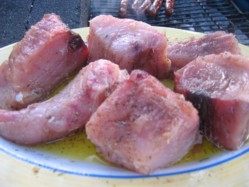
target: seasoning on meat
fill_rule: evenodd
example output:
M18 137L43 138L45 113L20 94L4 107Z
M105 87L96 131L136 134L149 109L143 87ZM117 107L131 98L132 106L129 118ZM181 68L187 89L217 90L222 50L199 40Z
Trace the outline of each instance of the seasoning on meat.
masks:
M89 139L97 146L97 150L109 161L123 166L127 168L143 174L148 174L156 170L173 164L183 157L196 142L196 138L199 137L199 118L196 110L191 103L186 101L183 96L175 93L166 87L154 77L140 70L133 70L129 79L120 84L116 89L102 104L92 116L86 125L86 132Z
M210 55L198 58L179 70L175 72L175 91L184 94L187 100L190 100L197 109L198 109L201 120L201 128L202 132L212 143L221 148L232 150L240 148L249 137L249 117L248 113L249 109L249 58L243 57L239 55L235 55L224 53L225 54L214 55Z
M100 60L90 64L81 70L75 78L58 94L46 101L39 103L29 105L28 107L19 111L12 111L0 110L0 136L16 143L30 145L45 143L62 138L78 129L83 127L90 117L96 110L101 103L108 97L118 84L128 78L127 72L119 69L117 65L105 60Z
M129 19L120 19L105 15L101 15L96 17L90 21L90 32L88 37L89 57L89 62L94 61L98 59L107 59L119 65L121 69L127 69L129 73L134 69L140 69L144 70L160 79L166 77L169 71L170 67L170 63L166 56L166 52L167 42L164 34L161 33L151 26L145 23Z
M33 26L31 28L26 34L22 40L15 45L10 55L8 60L3 63L0 67L0 108L10 110L23 108L32 103L40 101L44 99L60 85L65 79L85 65L88 57L88 49L79 35L71 31L61 20L56 14L48 14L43 17L43 19Z

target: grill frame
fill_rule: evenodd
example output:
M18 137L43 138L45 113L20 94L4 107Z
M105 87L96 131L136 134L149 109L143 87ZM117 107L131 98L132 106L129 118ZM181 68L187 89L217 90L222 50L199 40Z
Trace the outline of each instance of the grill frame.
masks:
M249 46L249 13L243 13L236 5L232 0L175 0L175 7L173 15L170 17L165 15L165 11L163 5L161 8L157 16L155 17L150 17L146 15L139 17L132 13L131 14L130 7L132 5L129 5L129 10L126 18L131 18L136 20L143 21L151 25L156 26L170 27L174 28L187 30L205 33L209 33L221 30L227 32L235 34L235 35L239 42L245 45ZM88 20L93 18L101 14L106 14L114 16L119 18L119 12L120 0L91 0L89 4Z

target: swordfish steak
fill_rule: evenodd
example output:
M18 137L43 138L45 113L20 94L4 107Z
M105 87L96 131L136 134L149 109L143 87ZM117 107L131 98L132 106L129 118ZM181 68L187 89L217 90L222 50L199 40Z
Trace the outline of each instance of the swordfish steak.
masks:
M224 52L228 52L234 54L240 54L240 50L239 47L238 42L234 35L232 34L225 33L224 31L220 31L209 34L208 34L198 39L192 39L187 41L172 43L167 49L168 58L171 60L171 69L172 71L176 71L181 68L188 64L190 62L198 57L203 56L205 56L211 54L219 54Z
M0 110L0 135L4 138L19 144L34 145L34 144L45 143L62 138L80 128L84 127L85 123L89 120L91 114L95 112L97 108L114 89L119 83L128 78L128 74L125 70L120 70L117 65L105 60L101 60L94 62L82 69L78 74L60 93L46 101L29 105L27 108L15 111Z
M116 89L102 104L92 116L86 125L86 132L88 137L98 148L98 149L108 161L121 165L127 168L143 174L148 174L159 168L165 167L174 163L183 157L195 143L199 133L199 118L196 110L191 103L186 101L183 96L175 93L163 85L154 77L140 70L133 70L129 79L122 83Z
M23 108L32 103L40 101L45 98L66 78L74 72L80 70L86 63L88 56L88 50L80 36L77 34L72 32L61 20L56 14L48 14L43 17L43 19L33 26L31 28L26 34L22 40L15 45L10 55L8 60L3 63L0 67L0 108L10 110Z
M146 71L160 79L165 78L169 70L170 66L170 61L167 60L166 55L167 41L165 35L164 35L151 26L145 23L129 19L120 19L105 15L101 15L96 17L90 21L90 31L88 39L89 55L89 62L102 58L107 59L119 65L121 69L127 69L129 73L134 69L140 69Z
M209 140L219 147L229 150L239 149L249 137L249 117L248 113L249 109L249 59L238 55L233 55L226 53L218 55L210 55L198 58L179 70L175 72L175 91L184 94L187 100L190 100L199 112L201 120L201 131Z

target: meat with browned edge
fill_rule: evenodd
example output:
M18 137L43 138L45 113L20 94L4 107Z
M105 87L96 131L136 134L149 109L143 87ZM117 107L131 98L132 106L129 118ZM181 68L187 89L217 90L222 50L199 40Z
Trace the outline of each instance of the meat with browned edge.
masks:
M162 168L173 164L184 156L194 144L199 134L199 118L196 110L191 103L186 101L183 96L175 93L166 87L154 77L140 70L133 70L130 76L130 79L119 85L116 89L102 104L92 116L86 125L86 132L89 139L93 142L104 157L109 161L123 166L127 168L143 174L148 174L159 168Z
M230 150L239 149L249 137L249 117L248 113L249 109L249 58L244 57L237 55L233 55L226 53L218 55L209 55L204 57L198 58L181 69L175 72L175 91L185 95L186 99L190 100L199 111L201 122L201 129L204 135L212 142L219 147Z
M233 54L240 54L240 51L237 40L233 34L228 34L222 31L218 31L211 34L208 34L198 39L192 39L187 41L172 43L167 49L167 53L168 57L171 61L172 65L171 66L172 71L176 71L198 57L203 56L205 56L211 54L219 54L223 52L229 52Z
M27 32L24 38L14 46L13 50L10 55L8 60L3 63L0 68L0 108L5 109L19 109L25 107L29 104L39 101L45 98L66 78L74 72L80 70L83 65L85 65L88 57L88 49L79 35L71 31L61 20L56 14L47 14Z
M175 0L166 0L165 5L165 11L166 15L171 16L173 14L174 10L174 8Z
M126 69L130 72L134 69L140 69L144 70L158 78L165 78L170 68L170 63L166 57L166 52L167 42L165 36L161 33L151 26L145 23L129 19L120 19L105 15L101 15L96 17L90 21L90 33L88 38L89 50L89 62L96 60L101 58L110 60L115 63L119 65L121 69Z
M32 145L42 143L44 143L61 138L84 126L89 119L92 113L94 113L97 108L114 89L119 83L128 78L127 72L123 70L121 71L117 65L105 60L101 60L94 62L81 70L78 74L60 93L48 100L43 102L29 105L28 107L19 111L12 111L0 110L0 136L19 144L25 144Z
M154 0L154 1L151 6L147 9L148 14L151 16L156 16L158 13L162 4L163 4L163 0Z

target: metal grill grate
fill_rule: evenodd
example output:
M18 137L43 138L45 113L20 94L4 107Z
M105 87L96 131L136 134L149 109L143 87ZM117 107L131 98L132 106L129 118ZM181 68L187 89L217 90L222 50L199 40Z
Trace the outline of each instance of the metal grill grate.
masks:
M160 11L156 17L152 18L147 16L139 17L133 14L129 11L127 17L143 21L155 26L163 26L176 28L194 31L199 32L208 33L216 31L221 30L235 34L240 43L244 44L249 46L249 13L243 13L237 9L231 1L227 0L175 0L175 4L174 13L171 17L166 16L163 6ZM89 19L101 14L109 14L118 17L120 2L120 0L92 0L90 3L89 15Z

